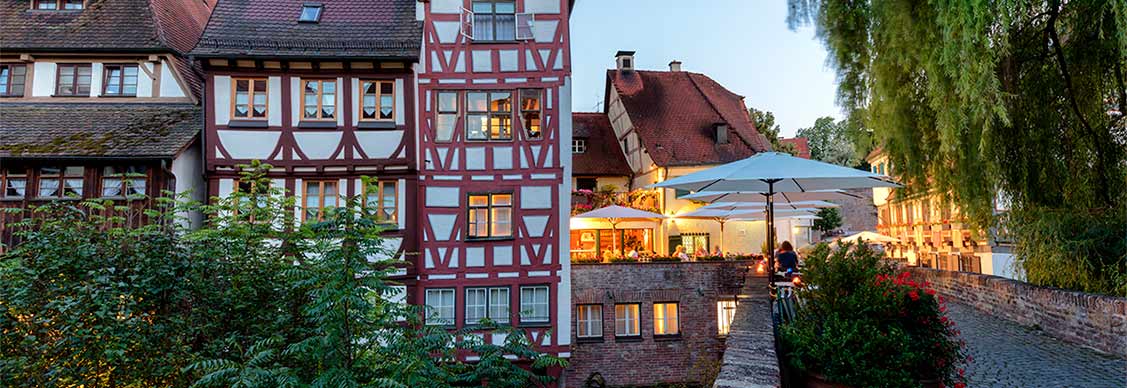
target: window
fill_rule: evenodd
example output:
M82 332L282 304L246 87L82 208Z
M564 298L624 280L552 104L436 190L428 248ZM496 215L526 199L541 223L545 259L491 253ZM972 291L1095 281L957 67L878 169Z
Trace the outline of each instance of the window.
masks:
M362 94L361 99L362 109L361 120L394 120L395 108L395 85L393 81L362 81Z
M232 100L232 114L234 118L249 119L262 119L266 118L268 106L268 96L267 79L261 78L254 79L248 78L242 79L233 79L234 85L233 91L234 97Z
M299 22L314 23L318 23L323 9L323 5L319 3L304 3L299 17Z
M325 217L327 212L338 205L338 200L337 181L304 181L304 193L303 220L310 221L322 221Z
M541 137L541 99L542 91L537 89L520 90L520 105L522 125L527 134L529 139L537 139Z
M630 152L630 147L629 138L625 137L621 140L622 148L625 154Z
M590 304L586 305L577 305L577 337L582 338L599 338L603 336L602 329L602 305L596 304Z
M511 129L512 125L511 100L511 92L505 91L494 91L492 92L470 92L466 94L467 113L466 126L466 140L512 140Z
M382 181L370 186L365 185L364 191L363 204L367 211L373 212L377 221L388 222L397 222L398 196L396 181Z
M312 120L331 120L335 118L336 90L336 82L333 80L303 80L303 119Z
M511 225L512 211L512 194L508 193L501 194L470 194L469 199L469 230L468 237L473 238L508 237L512 235Z
M143 166L108 166L103 168L102 180L101 197L123 197L139 195L146 195L147 169Z
M572 154L581 154L586 152L587 148L586 139L573 139L572 144Z
M615 304L615 335L618 337L623 337L640 336L640 323L639 319L640 308L640 304Z
M523 286L520 290L521 292L520 299L520 319L522 323L545 322L549 322L550 318L549 313L549 291L548 286Z
M470 325L479 324L481 320L487 318L495 322L507 324L510 320L510 303L509 288L497 287L499 288L466 288L466 297L465 324Z
M500 41L512 40L516 39L515 2L511 0L475 0L472 5L473 17L473 39L489 41L493 40Z
M455 289L427 289L425 293L425 310L426 314L425 321L426 325L454 325L455 319Z
M41 167L39 170L39 176L38 197L43 198L56 198L79 197L83 196L84 168L80 166L67 166L65 167Z
M0 188L4 189L0 193L0 198L9 199L16 199L22 198L26 197L27 178L26 170L8 169L2 169L0 172Z
M597 188L597 178L576 178L576 190L586 190L595 191Z
M675 335L679 334L679 326L678 303L654 303L654 336L671 335Z
M718 330L718 335L725 336L729 334L731 325L734 319L737 305L736 300L721 300L717 302Z
M109 96L136 96L137 88L138 67L134 64L122 64L120 65L106 65L104 68L104 83L103 94Z
M447 142L452 140L458 117L458 92L439 92L437 96L437 107L438 113L435 125L436 129L436 136L435 140L441 142Z
M88 96L90 93L91 77L91 64L58 64L56 96Z
M26 75L27 69L26 65L18 64L0 64L0 96L23 96L26 80Z
M84 0L34 0L36 10L80 10L84 9Z

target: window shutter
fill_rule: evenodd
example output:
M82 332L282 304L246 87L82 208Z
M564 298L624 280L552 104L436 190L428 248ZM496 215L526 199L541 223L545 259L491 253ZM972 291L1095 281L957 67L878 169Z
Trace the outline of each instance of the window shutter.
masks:
M461 34L466 38L470 40L474 40L474 13L468 9L462 8L461 18L460 23Z
M534 14L528 13L520 13L515 15L516 27L516 40L530 40L534 38L533 34Z

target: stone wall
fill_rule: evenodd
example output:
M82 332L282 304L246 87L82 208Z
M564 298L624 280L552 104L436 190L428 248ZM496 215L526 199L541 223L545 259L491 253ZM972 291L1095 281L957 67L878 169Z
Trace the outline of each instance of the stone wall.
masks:
M781 383L779 364L775 350L775 341L773 331L771 300L767 290L767 281L765 277L757 277L750 280L746 285L739 299L737 310L726 344L721 370L712 388L761 388L778 387Z
M912 267L907 269L917 281L927 281L941 294L957 302L971 306L992 316L1006 319L1020 325L1039 328L1049 335L1065 341L1094 349L1103 353L1127 358L1127 298L1098 295L1040 286L995 276Z
M856 199L833 201L841 205L839 211L842 217L842 225L840 229L847 234L857 233L863 231L875 231L877 223L878 217L876 208L873 202L873 189L849 189L849 193L861 197Z
M573 329L571 362L565 373L566 386L581 388L588 377L597 372L609 386L644 386L665 383L699 382L718 373L725 339L718 335L718 320L717 301L723 299L735 299L744 283L750 261L730 262L621 263L615 264L572 264L572 289L573 317L577 316L574 305L585 304L602 304L603 337L578 339ZM655 338L653 302L678 302L680 335ZM640 338L615 338L615 304L640 303Z

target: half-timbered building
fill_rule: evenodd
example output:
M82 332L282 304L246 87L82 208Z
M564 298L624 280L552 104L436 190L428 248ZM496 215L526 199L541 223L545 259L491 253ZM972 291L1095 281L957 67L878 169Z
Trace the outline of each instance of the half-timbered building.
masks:
M202 200L202 178L198 135L203 118L198 104L202 82L198 71L186 56L197 40L210 13L212 1L146 0L11 0L0 4L0 161L0 208L25 208L52 200L108 199L120 203L129 200L136 206L152 206L151 200L132 200L143 196L154 197L165 191L190 192ZM0 245L13 245L12 223L31 213L0 213Z
M418 287L412 298L430 311L427 323L455 328L469 327L486 318L520 327L543 351L568 357L571 337L570 268L567 250L570 189L571 90L568 22L571 4L570 0L431 0L418 3L423 28L421 57L418 66L418 133L420 252ZM482 332L483 339L497 343L505 339L500 335Z

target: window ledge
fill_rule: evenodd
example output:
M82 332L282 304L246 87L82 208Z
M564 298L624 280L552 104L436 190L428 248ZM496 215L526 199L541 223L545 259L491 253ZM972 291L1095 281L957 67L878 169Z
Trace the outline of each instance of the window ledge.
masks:
M138 97L134 94L135 95L128 95L108 94L102 94L96 97L101 98L111 98L115 99L120 98L134 98Z
M537 321L532 322L521 322L518 327L525 328L548 328L552 327L551 321L543 321L541 322Z
M511 236L505 237L468 237L464 240L467 242L482 242L503 241L511 241L515 239Z
M682 338L680 333L676 334L662 335L654 335L654 340L657 341L680 341Z
M233 128L268 128L268 121L264 119L260 120L238 119L229 121L227 126Z
M398 127L394 121L359 121L356 127L362 129L397 129Z
M472 44L515 44L520 42L523 40L515 40L517 39L509 40L477 40L471 39L470 42Z
M304 121L299 121L298 126L300 128L330 129L334 129L338 127L337 121L316 121L306 120Z
M588 343L603 343L604 341L604 337L600 336L596 337L577 337L576 342L581 344Z
M27 198L23 197L0 197L0 202L18 202L23 201Z
M84 94L70 95L63 95L53 94L49 97L56 98L88 98L92 97L88 94L82 95Z
M31 200L38 201L80 201L85 198L79 197L35 197Z
M615 336L615 342L641 342L645 339L640 335L634 335L630 336Z

